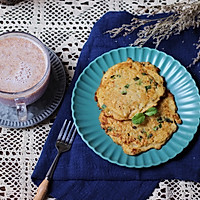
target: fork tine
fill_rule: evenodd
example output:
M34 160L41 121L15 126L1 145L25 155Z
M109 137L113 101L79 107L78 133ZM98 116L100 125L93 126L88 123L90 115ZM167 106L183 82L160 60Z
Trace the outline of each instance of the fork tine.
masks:
M68 131L68 134L65 140L65 142L68 142L70 139L72 132L72 130L74 126L74 125L73 123L70 129L70 130L65 129L67 130L65 131Z
M65 127L65 129L63 135L61 139L61 141L66 141L66 139L69 135L69 130L71 123L71 121L68 121L68 123Z
M72 128L74 128L71 138L69 142L69 144L72 144L73 141L75 136L76 130L75 124L74 123ZM72 132L72 129L71 130Z
M57 140L61 140L65 129L66 124L68 120L66 119L64 122L62 127L59 133Z

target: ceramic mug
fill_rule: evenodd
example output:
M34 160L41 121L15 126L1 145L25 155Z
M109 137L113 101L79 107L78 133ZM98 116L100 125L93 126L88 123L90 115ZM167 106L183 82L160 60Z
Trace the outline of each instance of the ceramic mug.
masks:
M27 105L31 104L40 98L44 93L48 85L50 74L50 61L49 54L47 49L41 41L35 37L27 33L19 32L9 32L0 35L0 102L8 106L16 107L17 114L19 121L27 121Z
M0 0L0 3L4 5L10 5L11 6L17 4L23 0Z

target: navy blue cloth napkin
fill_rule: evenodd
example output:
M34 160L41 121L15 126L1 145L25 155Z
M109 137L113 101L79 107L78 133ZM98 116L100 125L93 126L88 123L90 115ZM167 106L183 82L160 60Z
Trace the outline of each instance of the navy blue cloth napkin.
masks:
M122 167L108 162L97 155L83 142L78 134L75 139L71 151L65 153L61 156L53 177L53 180L50 189L50 194L60 200L97 199L110 199L118 200L127 199L140 200L147 199L151 194L156 186L158 186L159 181L165 179L175 179L195 181L200 181L200 138L198 132L192 141L186 149L172 160L158 166L154 167L139 169ZM61 106L59 112L48 137L39 160L32 175L32 179L35 184L39 185L44 178L57 152L55 146L55 142L59 131L65 118L71 119L71 94L75 83L82 70L93 60L105 52L117 48L127 46L134 41L136 37L136 32L123 38L122 34L113 39L110 38L109 34L105 34L105 31L118 27L125 23L130 23L133 16L127 12L108 12L94 25L89 38L84 46L77 65L74 77ZM168 40L162 42L158 49L163 51L172 56L179 61L185 66L192 62L192 58L196 57L197 53L194 44L198 40L200 33L199 29L195 30L191 29L185 31L179 35L173 36ZM199 86L200 80L200 74L199 73L200 67L199 63L189 69L190 72ZM144 46L154 47L152 40Z

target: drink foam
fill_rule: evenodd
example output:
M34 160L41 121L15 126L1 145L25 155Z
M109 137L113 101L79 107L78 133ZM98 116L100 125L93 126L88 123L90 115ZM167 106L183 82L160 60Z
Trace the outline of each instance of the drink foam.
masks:
M47 60L43 51L34 41L18 36L11 36L5 37L0 38L0 91L12 93L21 92L31 88L37 84L44 76L47 69Z

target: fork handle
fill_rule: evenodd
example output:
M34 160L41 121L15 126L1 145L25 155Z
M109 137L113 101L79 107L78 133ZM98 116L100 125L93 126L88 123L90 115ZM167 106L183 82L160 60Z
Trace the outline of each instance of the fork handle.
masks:
M39 186L37 192L36 197L35 195L34 200L43 200L44 199L46 195L48 190L49 181L46 177Z

